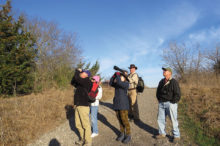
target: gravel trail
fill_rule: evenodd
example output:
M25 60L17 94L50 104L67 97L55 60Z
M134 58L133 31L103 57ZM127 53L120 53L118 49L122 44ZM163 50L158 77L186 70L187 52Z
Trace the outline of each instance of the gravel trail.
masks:
M157 114L158 104L155 95L156 89L145 89L144 93L138 95L138 103L141 121L142 122L136 123L130 123L131 129L131 134L132 138L131 142L126 145L131 146L162 146L183 145L187 145L182 143L182 137L180 142L176 144L173 144L168 137L162 140L156 140L153 136L158 133L157 128L158 130L157 121ZM122 146L126 144L116 141L117 134L119 134L119 124L116 117L115 113L112 109L112 100L107 102L101 102L99 108L98 121L99 135L93 139L93 146ZM29 146L74 146L75 141L78 140L78 134L75 128L74 123L73 111L70 111L68 120L66 122L50 132L45 134L33 143L29 144ZM189 145L191 144L186 144Z

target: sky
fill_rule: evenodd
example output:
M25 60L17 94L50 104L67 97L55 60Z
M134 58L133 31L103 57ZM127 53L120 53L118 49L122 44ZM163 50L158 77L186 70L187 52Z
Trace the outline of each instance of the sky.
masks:
M79 44L83 50L82 55L86 61L94 63L97 59L100 64L100 72L102 76L108 78L114 73L113 66L116 65L129 71L130 64L134 64L138 67L137 72L144 80L146 85L150 87L157 87L159 81L163 77L161 67L166 65L163 61L161 56L164 48L168 47L170 42L174 41L184 43L198 43L205 48L211 48L220 42L220 0L61 0L12 0L12 10L19 13L23 12L32 17L39 17L49 21L55 21L60 28L68 32L77 32ZM6 0L0 0L1 3Z

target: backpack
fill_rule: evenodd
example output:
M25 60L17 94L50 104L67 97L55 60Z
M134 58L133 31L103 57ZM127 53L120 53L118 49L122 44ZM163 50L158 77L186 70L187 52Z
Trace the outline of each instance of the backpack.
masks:
M137 92L142 93L144 90L144 86L145 88L144 82L142 78L143 77L138 77L138 83L136 88L137 90Z
M90 103L95 102L97 94L98 94L98 89L99 85L95 82L92 83L92 88L91 89L88 93L89 101L92 102Z

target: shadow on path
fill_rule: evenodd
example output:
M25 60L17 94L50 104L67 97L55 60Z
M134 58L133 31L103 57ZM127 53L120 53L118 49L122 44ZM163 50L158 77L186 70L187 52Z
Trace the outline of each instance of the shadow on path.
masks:
M140 128L146 131L154 136L158 134L158 130L144 123L140 120L141 121L135 121L134 123Z
M49 145L47 146L61 146L57 139L56 138L52 138L54 139L51 139Z
M100 101L100 105L106 106L107 107L112 110L113 110L113 104L112 103L104 102Z
M80 135L76 127L75 126L75 113L74 115L75 112L72 106L70 105L66 105L65 108L66 113L66 117L69 121L69 125L72 131L76 132L75 133L78 137L79 139L80 137Z
M106 116L101 115L103 114L98 113L98 120L100 121L111 129L113 130L113 133L114 131L116 135L119 135L120 133L120 131L111 124L110 124L106 118L104 117Z

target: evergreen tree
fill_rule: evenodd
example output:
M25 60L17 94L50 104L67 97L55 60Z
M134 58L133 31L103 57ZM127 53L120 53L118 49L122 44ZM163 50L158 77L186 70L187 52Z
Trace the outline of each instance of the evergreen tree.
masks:
M11 11L11 2L7 1L5 5L1 6L0 13L0 94L12 95L12 94L16 95L16 93L23 94L30 93L33 87L34 82L33 73L35 66L35 60L37 52L34 46L35 42L34 39L30 33L25 31L23 25L24 19L20 16L16 21L10 13Z
M89 69L92 75L92 76L96 75L99 70L100 66L98 61L96 61L96 63Z
M92 68L91 66L90 68L91 64L90 62L86 64L87 63L81 61L79 62L81 63L77 64L77 68L85 69L90 71L92 75L93 76L97 74L100 68L100 65L98 61L94 62L96 63L92 65Z

